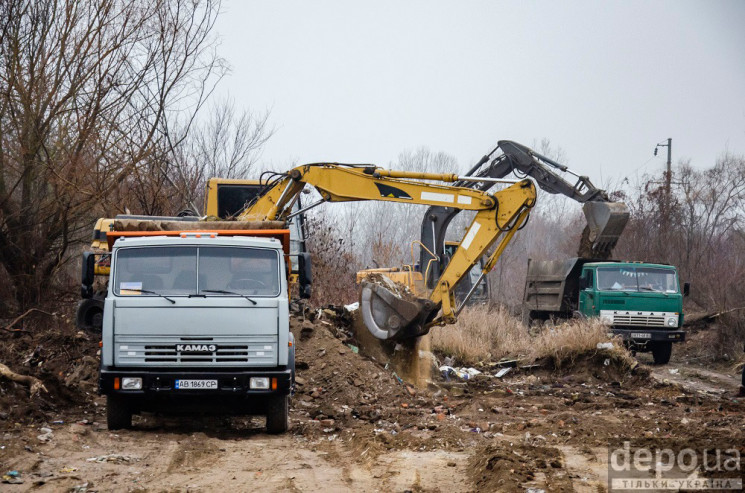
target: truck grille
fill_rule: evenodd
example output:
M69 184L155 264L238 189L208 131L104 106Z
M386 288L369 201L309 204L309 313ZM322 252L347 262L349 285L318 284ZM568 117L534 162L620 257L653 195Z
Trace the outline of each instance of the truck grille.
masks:
M642 326L657 327L665 327L665 316L649 316L641 315L619 314L613 314L613 324L616 325Z
M270 336L222 336L209 338L179 337L167 336L163 337L126 335L115 338L115 354L116 364L122 366L165 366L169 367L230 366L253 365L268 366L277 364L277 338ZM182 351L177 350L179 346L185 346Z

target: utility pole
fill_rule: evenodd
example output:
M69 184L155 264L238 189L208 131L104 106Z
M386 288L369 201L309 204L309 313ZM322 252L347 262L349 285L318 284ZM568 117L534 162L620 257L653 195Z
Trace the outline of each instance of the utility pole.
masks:
M671 179L672 175L671 166L671 146L672 138L667 138L667 144L658 143L655 147L654 154L656 157L659 147L667 147L667 158L665 178L665 193L663 201L663 209L662 213L663 223L663 228L666 232L668 224L671 199Z

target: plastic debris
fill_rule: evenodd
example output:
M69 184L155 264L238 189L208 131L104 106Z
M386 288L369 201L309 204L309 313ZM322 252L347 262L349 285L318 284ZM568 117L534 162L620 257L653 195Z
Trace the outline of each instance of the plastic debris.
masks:
M598 343L596 347L598 348L596 349L613 349L613 343L611 342L608 342L604 343Z
M402 378L398 376L396 372L393 372L392 374L396 379L399 383L403 383L403 379Z
M76 472L78 469L74 467L64 467L60 469L59 472L63 474L69 474L73 472Z
M2 476L2 483L9 484L23 484L24 482L20 477L20 472L15 470L9 471Z
M351 349L354 354L358 354L359 353L359 349L358 347L351 344L347 344L347 346Z
M502 378L503 377L508 373L510 372L511 368L509 367L505 368L503 368L498 371L495 376L498 378Z
M87 462L104 463L104 462L121 464L126 462L127 463L132 462L139 459L128 456L115 454L111 454L102 456L89 458L86 460Z
M675 368L677 369L670 369L668 370L670 374L677 374L679 373L679 369Z
M359 307L359 302L355 302L353 303L348 305L344 305L344 309L348 311L348 312L352 312L356 311Z
M480 375L482 372L474 368L454 368L450 366L444 365L438 368L442 374L444 378L449 379L449 377L454 375L463 380L467 380L477 375Z

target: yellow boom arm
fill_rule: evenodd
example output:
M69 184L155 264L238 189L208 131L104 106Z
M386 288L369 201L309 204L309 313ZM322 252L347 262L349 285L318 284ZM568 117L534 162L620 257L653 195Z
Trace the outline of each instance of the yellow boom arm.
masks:
M487 263L490 270L519 228L524 224L536 198L536 188L531 180L523 180L493 194L471 188L431 183L425 180L453 182L463 179L453 174L417 173L385 170L371 166L356 166L327 163L306 165L295 168L277 180L238 216L242 220L286 220L294 203L306 184L316 188L324 201L335 202L370 200L442 206L477 212L447 267L426 299L405 300L385 287L377 284L363 283L362 298L362 312L365 323L374 336L382 339L414 337L426 333L432 325L454 323L457 315L454 297L454 287L493 245L498 244ZM441 308L442 316L436 317Z

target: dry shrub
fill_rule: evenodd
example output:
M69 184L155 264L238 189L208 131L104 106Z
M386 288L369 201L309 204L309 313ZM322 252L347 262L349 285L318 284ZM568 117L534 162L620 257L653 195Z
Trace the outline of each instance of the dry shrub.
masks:
M613 342L613 349L605 350L620 363L630 366L634 360L617 338L609 337L607 328L596 320L571 320L560 325L546 326L537 334L531 335L527 327L516 317L503 308L494 309L483 306L465 308L459 317L458 323L452 326L432 328L432 349L441 354L454 357L458 364L471 365L482 361L506 358L519 358L528 363L541 360L546 361L554 368L563 368L571 366L578 357L597 352L597 344L602 343Z
M527 330L518 319L510 315L505 308L491 309L485 306L466 307L459 316L457 324L443 327L436 327L431 330L432 338L432 348L436 351L455 358L459 362L463 364L473 364L477 362L492 359L498 359L509 356L527 356L526 350L530 347L530 336Z
M343 239L339 237L330 220L327 216L308 216L306 225L307 235L307 246L312 256L312 263L313 275L311 305L316 306L324 306L330 304L348 304L358 299L356 280L357 263L345 244Z

